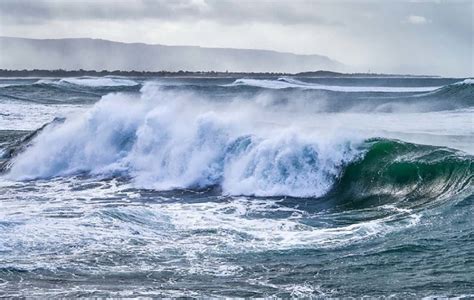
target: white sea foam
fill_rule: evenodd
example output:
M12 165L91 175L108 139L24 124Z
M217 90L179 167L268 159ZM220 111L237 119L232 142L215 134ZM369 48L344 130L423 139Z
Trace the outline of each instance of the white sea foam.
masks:
M467 79L466 79L462 81L454 83L456 85L464 85L462 84L470 85L474 84L474 80L473 78L469 78Z
M11 194L0 194L0 200L5 200L5 209L0 211L0 217L5 224L14 224L10 227L0 227L5 250L22 245L28 245L38 251L60 247L76 249L84 253L99 253L104 249L114 248L129 253L135 253L137 257L158 257L166 253L178 253L192 263L191 268L186 268L187 272L215 273L224 271L231 275L239 270L226 265L226 270L216 269L218 258L203 261L199 255L210 251L214 254L252 252L298 248L330 248L353 243L375 236L382 235L418 224L421 220L418 214L401 211L382 218L333 227L316 227L300 222L305 211L281 205L279 200L235 198L231 200L191 203L177 201L145 204L117 196L125 187L117 186L116 182L99 182L96 188L76 189L79 184L75 179L68 182L62 179L37 183L36 190L22 189L19 183L0 182L0 186ZM76 254L66 252L61 257L62 261L53 261L43 256L31 267L60 268ZM160 270L163 266L142 263L138 265L116 266L115 272L121 268L139 270ZM29 202L10 201L13 197L36 199ZM109 265L102 272L114 271L114 266ZM278 217L277 212L281 212L283 217Z
M33 83L34 84L53 84L58 82L58 79L53 79L50 78L46 79L40 79Z

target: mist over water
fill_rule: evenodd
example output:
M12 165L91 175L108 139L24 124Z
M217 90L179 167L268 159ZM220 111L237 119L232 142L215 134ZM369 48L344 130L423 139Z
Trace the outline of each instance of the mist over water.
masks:
M64 296L320 296L324 297L373 296L423 297L472 295L472 207L474 90L472 79L427 78L173 78L82 77L38 79L0 79L0 200L5 209L0 212L0 283L5 295ZM61 292L54 287L60 282Z

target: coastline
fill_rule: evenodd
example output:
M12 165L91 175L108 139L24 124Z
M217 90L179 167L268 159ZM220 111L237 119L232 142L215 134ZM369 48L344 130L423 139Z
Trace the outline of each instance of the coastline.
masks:
M223 78L228 77L246 77L244 76L255 77L284 76L317 77L364 78L375 78L379 77L394 78L400 77L405 78L437 78L440 76L428 75L394 74L372 73L344 73L321 70L309 72L290 73L268 72L231 72L201 71L140 71L104 70L100 71L92 70L66 70L60 69L52 70L36 69L28 70L26 69L20 70L0 69L0 77L70 77L93 76L99 77L102 76L116 76L139 77L219 77Z

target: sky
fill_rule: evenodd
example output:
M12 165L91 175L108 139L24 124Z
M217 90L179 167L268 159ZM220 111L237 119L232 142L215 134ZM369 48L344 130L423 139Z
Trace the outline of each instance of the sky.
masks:
M192 45L210 47L264 49L301 54L321 54L344 63L352 71L362 72L427 74L450 76L474 76L474 70L474 0L430 1L385 1L273 0L124 0L0 0L0 36L43 38L89 37L124 42L136 42L171 45Z

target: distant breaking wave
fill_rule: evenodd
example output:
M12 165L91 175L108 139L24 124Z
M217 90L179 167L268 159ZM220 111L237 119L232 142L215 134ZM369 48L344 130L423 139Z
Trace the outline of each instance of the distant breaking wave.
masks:
M128 87L137 86L141 84L137 82L129 79L116 78L108 77L76 77L78 78L48 79L40 79L36 81L29 83L20 83L4 84L0 84L0 88L16 87L31 86L36 86L40 85L45 86L70 86L70 85L87 87L91 88L110 87Z
M223 102L230 102L238 98L257 102L263 106L276 108L282 106L289 106L300 109L304 106L304 111L323 112L394 112L420 112L454 110L468 108L474 105L474 90L473 79L468 79L439 87L389 87L371 86L367 87L357 86L338 86L310 83L284 77L277 80L257 79L238 79L229 84L221 84L229 79L222 79L219 83L207 84L201 84L194 80L185 83L167 79L150 78L146 81L112 77L79 77L75 78L30 80L22 83L14 80L0 84L0 100L30 102L46 104L69 104L92 103L99 101L101 97L111 92L129 92L138 93L144 85L153 85L168 91L182 92L186 91L206 98L210 101Z
M0 83L0 100L4 99L45 104L76 104L96 102L105 94L116 91L127 91L138 92L142 84L131 79L116 78L110 77L79 77L75 78L65 78L61 79L55 78L45 78L37 80L23 80L23 82L12 80L12 83Z
M59 83L67 83L84 86L93 87L106 87L127 86L135 86L140 84L132 80L127 79L123 79L104 77L99 78L65 78L60 80Z
M432 87L388 87L370 86L366 87L360 86L340 86L324 85L304 82L287 77L276 80L258 79L236 79L233 83L225 86L250 86L269 89L278 89L295 88L306 89L323 90L341 92L381 92L390 93L413 92L427 92L439 89L442 86Z
M459 86L472 86L474 83L474 79L468 79L448 85L442 86L397 87L379 86L347 86L327 85L305 82L287 77L281 77L276 80L264 79L254 79L246 78L236 79L233 83L222 85L224 87L253 87L276 90L287 89L316 90L350 93L374 92L379 93L411 93L436 92L448 87ZM142 83L129 79L109 77L77 77L75 78L51 79L41 79L31 83L26 84L12 83L0 83L0 89L5 88L18 87L31 85L56 86L61 86L65 87L72 86L92 88L134 87L143 85ZM149 80L163 86L176 86L176 83L161 82L158 78Z

